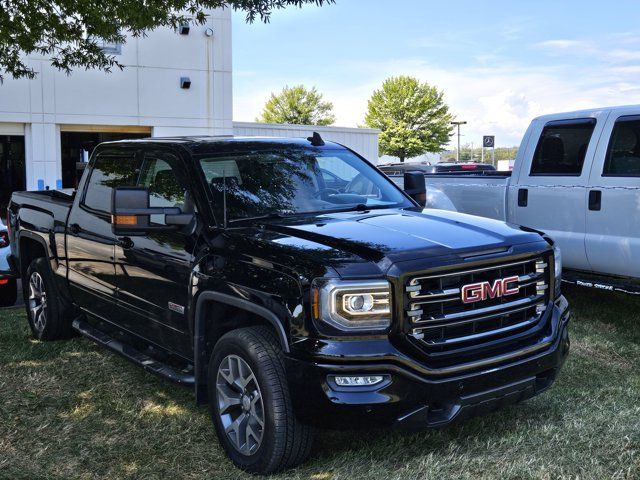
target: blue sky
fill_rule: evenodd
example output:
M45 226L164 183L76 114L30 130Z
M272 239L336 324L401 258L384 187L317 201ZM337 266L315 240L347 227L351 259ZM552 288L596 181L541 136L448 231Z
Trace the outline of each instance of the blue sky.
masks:
M601 1L593 0L483 1L383 0L337 0L337 4L319 8L311 6L274 12L270 24L245 24L243 15L236 13L233 20L234 98L234 119L254 121L271 91L278 91L285 85L302 84L316 87L333 103L338 126L362 125L368 98L387 76L403 74L413 75L445 91L446 101L459 119L469 121L462 143L478 143L483 134L495 134L497 145L516 145L531 119L539 114L609 105L640 103L640 2L628 0Z

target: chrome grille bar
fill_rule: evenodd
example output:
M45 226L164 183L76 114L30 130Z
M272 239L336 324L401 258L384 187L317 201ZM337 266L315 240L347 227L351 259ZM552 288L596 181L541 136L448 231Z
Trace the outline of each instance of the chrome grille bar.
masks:
M460 326L466 324L488 319L496 317L493 314L484 316L464 319L459 321L440 324L436 323L422 324L413 328L413 333L418 333L424 330L443 327L453 327ZM500 314L503 316L510 315L528 310L534 305L526 305L508 310L506 310Z
M528 327L538 322L538 317L530 317L528 320L512 325L469 335L436 341L426 341L427 344L441 346L448 346L475 340L483 339L489 337ZM424 334L420 332L411 334L416 338L421 340Z
M461 288L455 288L435 290L430 290L421 295L419 290L409 289L413 287L409 285L406 289L411 299L429 299L425 301L412 302L412 305L416 305L428 303L434 303L438 301L449 301L444 297L453 297L452 300L458 299L457 295L461 294ZM519 287L522 288L529 286L544 278L544 272L540 272L542 273L519 275ZM492 269L487 269L486 271L494 270ZM416 287L420 287L418 284Z
M447 314L437 317L432 317L428 319L413 319L414 324L435 323L445 321L476 318L477 317L496 316L502 314L512 308L521 307L532 307L545 301L545 296L542 294L523 298L510 302L497 305L470 310L462 312ZM417 310L410 310L406 313L410 314Z

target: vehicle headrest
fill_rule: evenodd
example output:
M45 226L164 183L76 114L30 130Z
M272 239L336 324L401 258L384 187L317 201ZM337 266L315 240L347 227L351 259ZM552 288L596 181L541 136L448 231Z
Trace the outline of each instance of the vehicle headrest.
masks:
M558 137L545 137L542 145L541 156L545 161L556 162L563 160L564 156L564 143L562 139Z
M151 192L155 191L168 193L174 197L182 196L183 190L172 170L163 170L156 173L152 184L150 187Z

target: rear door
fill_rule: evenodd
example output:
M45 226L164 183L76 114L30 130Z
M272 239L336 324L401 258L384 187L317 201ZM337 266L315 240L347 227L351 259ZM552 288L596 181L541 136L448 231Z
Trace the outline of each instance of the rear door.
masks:
M509 197L510 207L515 223L543 231L551 237L560 245L563 255L564 265L570 268L585 270L590 270L585 246L587 189L591 163L606 116L597 114L592 117L567 118L545 122L541 121L534 130L537 134L532 138L538 138L538 142L530 142L520 170L517 183L510 186Z
M66 234L68 265L68 278L72 295L77 303L88 312L106 319L113 319L116 299L114 252L116 240L111 227L111 194L114 187L128 185L137 178L139 170L139 161L135 150L130 149L102 150L93 160L87 173L88 177L81 186L69 217Z
M608 120L596 153L589 181L589 190L587 204L586 235L586 249L589 262L593 270L598 273L636 277L640 277L640 115L629 115L621 116L612 114Z

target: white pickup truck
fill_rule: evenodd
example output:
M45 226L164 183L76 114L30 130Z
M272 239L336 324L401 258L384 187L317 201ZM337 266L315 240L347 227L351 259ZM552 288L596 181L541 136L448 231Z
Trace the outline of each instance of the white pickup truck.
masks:
M548 115L534 119L524 135L512 172L501 172L466 175L456 174L452 175L442 174L425 175L427 182L427 207L451 210L503 220L543 231L558 243L562 251L565 280L586 286L640 294L640 105L597 109ZM401 179L392 179L401 184Z

